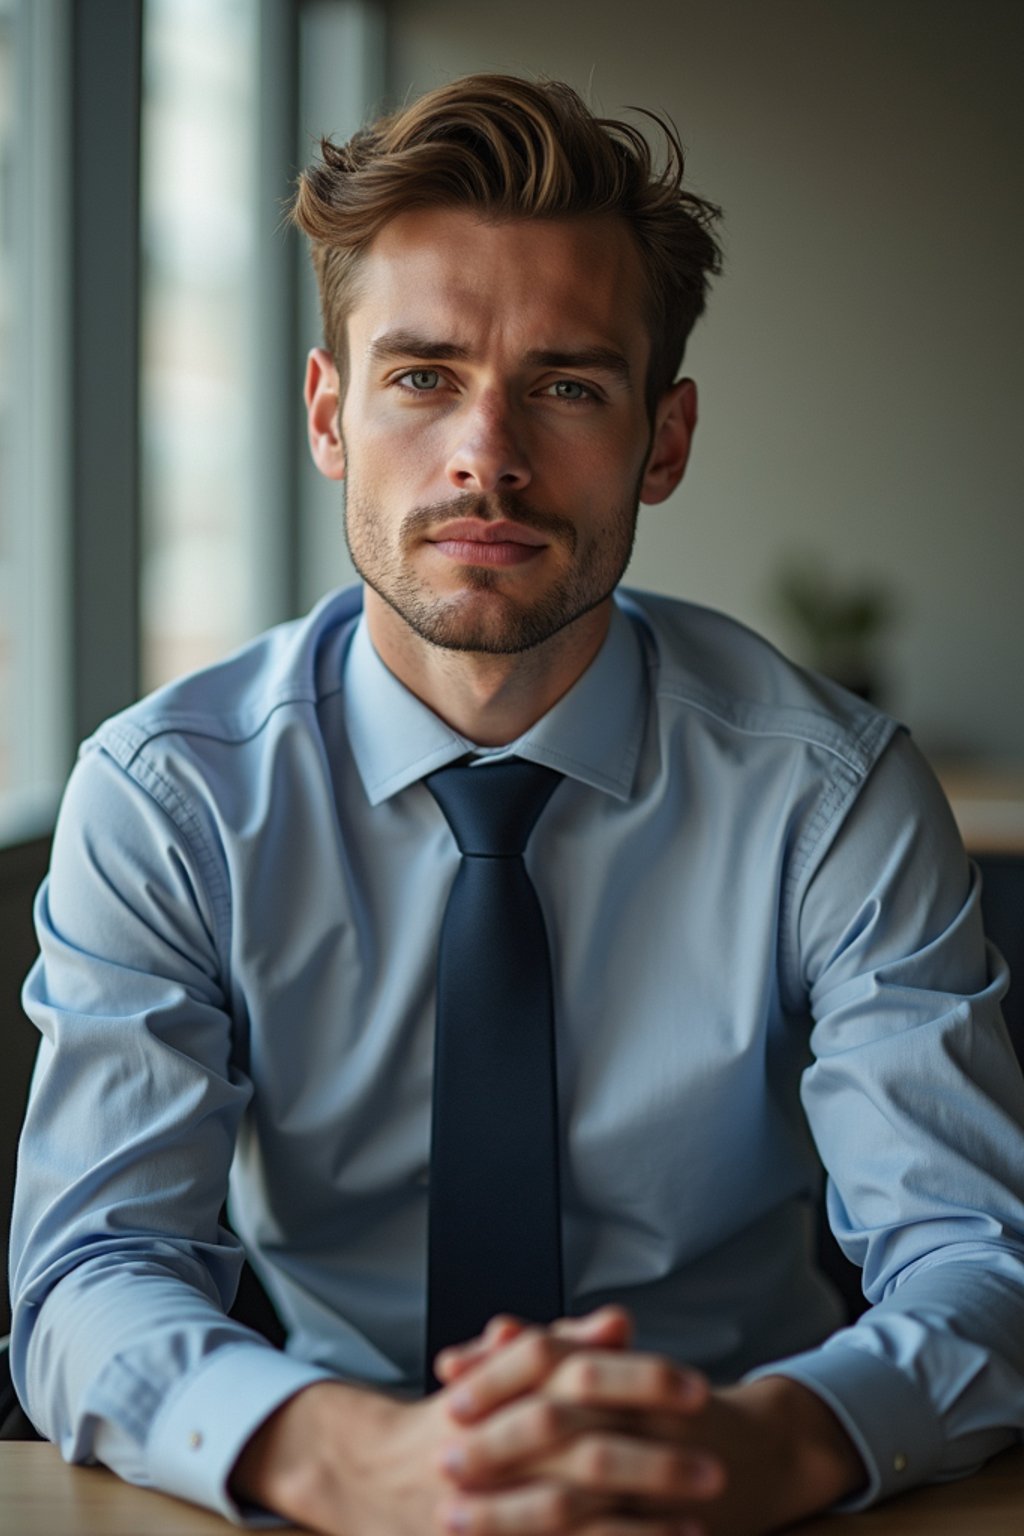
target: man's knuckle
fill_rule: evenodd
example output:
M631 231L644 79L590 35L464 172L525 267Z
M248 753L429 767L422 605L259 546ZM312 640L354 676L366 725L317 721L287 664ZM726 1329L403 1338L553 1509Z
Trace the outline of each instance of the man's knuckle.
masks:
M545 1530L559 1531L568 1527L575 1515L576 1505L571 1491L564 1484L549 1484L539 1494L537 1504L537 1515Z
M537 1328L528 1328L521 1337L522 1348L528 1365L538 1371L547 1370L557 1357L554 1341L547 1332Z
M535 1443L544 1444L558 1437L562 1428L562 1417L558 1405L551 1400L537 1399L529 1408L527 1418L527 1428L530 1439Z
M559 1367L557 1373L557 1383L560 1390L568 1396L581 1400L586 1400L595 1394L600 1381L600 1369L595 1361L584 1355L574 1354L565 1359Z
M669 1448L655 1450L651 1455L650 1472L652 1485L658 1492L671 1493L678 1489L685 1481L685 1474L682 1460L676 1452Z
M577 1455L578 1470L582 1481L590 1487L604 1486L610 1479L615 1469L618 1457L614 1445L606 1436L592 1435L580 1443Z
M669 1361L659 1358L653 1358L648 1363L648 1387L652 1394L660 1398L671 1395L675 1391L678 1375L676 1369Z

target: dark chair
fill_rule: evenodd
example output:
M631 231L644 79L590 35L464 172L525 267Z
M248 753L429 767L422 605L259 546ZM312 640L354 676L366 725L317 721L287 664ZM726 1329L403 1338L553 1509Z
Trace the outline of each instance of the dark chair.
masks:
M0 1441L37 1440L41 1438L25 1414L15 1393L10 1373L9 1336L3 1336L0 1340Z
M982 878L982 909L987 935L1001 952L1009 965L1011 980L1010 990L1003 1004L1003 1013L1015 1048L1024 1065L1024 855L1007 853L975 856Z

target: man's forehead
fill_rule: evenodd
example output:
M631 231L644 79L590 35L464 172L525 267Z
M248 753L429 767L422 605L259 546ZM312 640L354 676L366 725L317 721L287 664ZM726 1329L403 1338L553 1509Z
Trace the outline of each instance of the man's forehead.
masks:
M482 331L504 330L518 335L524 352L576 353L585 348L627 355L646 339L642 309L642 272L632 238L621 220L606 216L554 219L485 220L463 209L424 209L400 215L385 227L364 255L351 313L363 347L388 348L391 338L428 338L469 354L480 341Z

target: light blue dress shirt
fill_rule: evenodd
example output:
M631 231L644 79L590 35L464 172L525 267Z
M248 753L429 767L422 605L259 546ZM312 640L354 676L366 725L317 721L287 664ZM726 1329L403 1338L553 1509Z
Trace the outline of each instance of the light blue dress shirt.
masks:
M639 1343L729 1381L769 1364L818 1391L850 1431L870 1472L864 1502L921 1480L967 1469L1016 1437L1024 1417L1024 1088L999 1013L1006 970L982 940L977 884L940 791L903 730L722 616L665 598L620 594L606 644L572 691L508 750L566 774L526 852L555 955L566 1284L574 1313L613 1297L634 1311ZM41 952L24 997L43 1038L22 1145L13 1233L14 1377L35 1423L73 1459L101 1459L123 1475L239 1515L225 1487L236 1454L263 1418L304 1384L331 1375L415 1393L422 1369L434 986L438 929L459 853L423 778L470 745L414 698L378 660L351 591L111 720L85 745L67 790L37 915ZM230 1172L233 1219L291 1334L282 1354L226 1318L240 1263L238 1244L217 1222ZM818 1147L828 1174L828 1215L874 1306L851 1328L811 1258Z

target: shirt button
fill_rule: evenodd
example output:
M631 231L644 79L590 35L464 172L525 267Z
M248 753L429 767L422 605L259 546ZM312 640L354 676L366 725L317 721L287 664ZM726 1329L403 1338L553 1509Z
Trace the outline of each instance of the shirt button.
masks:
M189 1435L188 1444L190 1449L194 1451L199 1450L203 1444L203 1435L198 1431L194 1431Z
M905 1453L899 1452L893 1457L893 1470L897 1473L901 1473L906 1470L908 1463L908 1459Z

